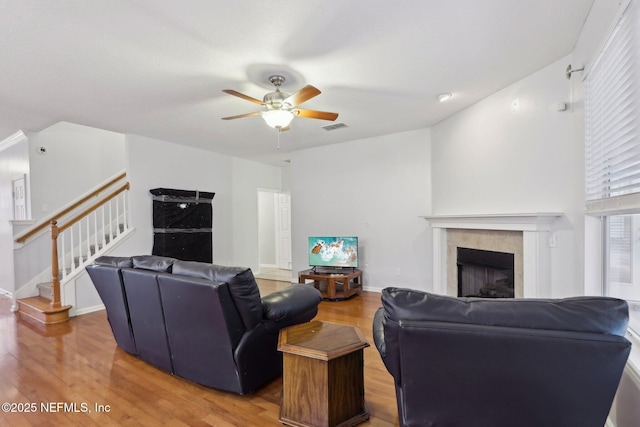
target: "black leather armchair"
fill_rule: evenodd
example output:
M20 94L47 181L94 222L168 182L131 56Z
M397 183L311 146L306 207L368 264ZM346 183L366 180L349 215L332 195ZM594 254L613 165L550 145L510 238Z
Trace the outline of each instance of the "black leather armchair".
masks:
M553 300L456 298L436 295L409 289L387 288L382 291L382 306L376 313L373 326L374 341L387 369L394 378L400 426L542 427L602 427L605 422L631 348L630 342L623 337L628 324L628 309L625 301L601 297L579 297Z
M259 291L251 270L247 268L228 267L158 256L137 256L133 257L99 257L87 270L106 308L107 316L117 343L122 349L166 371L206 386L242 394L250 393L282 373L282 354L277 351L279 329L311 320L317 314L318 306L322 299L320 292L310 286L294 285L261 298Z

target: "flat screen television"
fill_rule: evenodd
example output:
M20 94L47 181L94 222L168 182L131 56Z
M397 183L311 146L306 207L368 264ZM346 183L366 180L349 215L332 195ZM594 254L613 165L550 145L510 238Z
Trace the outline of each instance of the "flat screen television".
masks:
M358 237L319 236L317 237L308 237L308 243L309 265L313 267L320 267L341 268L343 267L354 268L358 267Z

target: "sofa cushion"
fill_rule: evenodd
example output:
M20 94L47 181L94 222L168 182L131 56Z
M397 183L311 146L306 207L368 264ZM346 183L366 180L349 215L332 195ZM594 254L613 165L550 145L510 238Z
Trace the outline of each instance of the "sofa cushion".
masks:
M171 272L172 266L177 260L174 258L152 255L144 255L140 256L136 256L132 257L133 268L142 269L160 272Z
M176 261L173 265L172 274L181 275L200 278L227 283L232 297L245 326L248 330L252 329L261 321L263 314L263 310L258 286L250 268L220 266L216 265L193 261Z
M483 325L555 330L568 330L580 332L592 332L624 336L628 325L628 304L623 300L607 297L575 297L560 299L503 299L457 298L433 294L415 290L390 287L383 290L382 302L389 318L393 320L415 320L477 324Z
M126 268L130 268L133 266L132 259L129 257L102 256L101 256L93 262L97 265L102 265L115 267Z

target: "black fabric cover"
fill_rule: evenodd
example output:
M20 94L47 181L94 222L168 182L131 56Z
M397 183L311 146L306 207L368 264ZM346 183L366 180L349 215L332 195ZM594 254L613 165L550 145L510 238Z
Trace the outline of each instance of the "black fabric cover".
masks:
M405 289L387 288L382 293L383 307L375 313L373 325L373 336L376 347L395 382L400 426L469 426L480 427L511 426L528 427L603 426L605 422L630 350L630 342L623 337L628 321L626 302L617 299L598 297L581 297L552 300L514 299L505 300L454 298Z
M170 256L181 260L207 262L211 262L213 258L212 239L212 231L207 231L203 232L199 231L175 231L171 232L154 232L152 253L155 255Z
M163 188L158 188L150 190L153 197L153 228L178 229L200 229L212 227L212 203L215 193Z
M212 262L212 223L213 219L212 200L216 193L174 189L158 188L150 190L153 200L153 216L154 238L152 254L172 257L183 260L206 262Z

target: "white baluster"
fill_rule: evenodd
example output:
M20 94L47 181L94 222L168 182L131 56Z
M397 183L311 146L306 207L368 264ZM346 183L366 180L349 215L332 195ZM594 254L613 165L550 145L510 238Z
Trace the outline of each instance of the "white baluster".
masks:
M105 205L102 205L101 209L102 213L102 226L101 230L102 240L102 247L104 248L106 245L106 224L105 217L106 219L105 210Z
M86 255L86 260L88 261L91 257L91 248L90 229L90 216L91 214L85 218L86 224L86 233L87 231L86 238L86 244L87 248Z
M75 268L79 267L82 263L83 252L82 247L83 238L82 235L82 220L81 220L77 222L78 234L78 261L77 265L74 265Z
M128 222L128 205L127 200L128 190L126 190L122 193L123 199L123 218L124 230L128 230L129 227Z
M108 208L109 214L109 241L111 242L113 238L114 234L113 233L113 227L112 208L112 200L111 200L108 202L109 206L109 210Z
M75 263L74 236L73 227L72 225L69 229L70 243L70 256L71 254L70 263L70 269L72 272L75 268Z
M95 244L94 253L95 256L98 253L99 249L99 244L98 237L99 239L98 226L97 218L98 214L98 210L97 210L93 212L94 224L94 246Z
M116 235L119 236L121 232L120 229L120 223L119 219L120 215L119 200L119 196L116 196L115 198L116 210Z
M66 261L67 255L65 247L66 247L65 242L65 237L67 233L65 232L61 232L58 237L61 242L61 251L59 255L58 256L60 260L61 258L62 272L62 279L66 278L67 274L67 265Z

